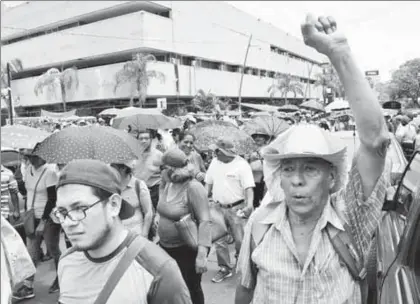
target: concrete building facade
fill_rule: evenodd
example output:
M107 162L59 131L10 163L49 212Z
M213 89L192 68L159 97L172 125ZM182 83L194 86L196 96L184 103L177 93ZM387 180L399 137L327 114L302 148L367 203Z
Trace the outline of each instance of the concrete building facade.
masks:
M52 1L32 1L2 12L1 43L1 58L3 63L19 57L25 69L13 77L12 88L14 98L19 106L28 108L47 107L61 104L61 93L46 91L37 97L34 92L35 82L40 75L52 67L63 69L73 66L78 67L79 87L68 95L68 105L92 106L104 101L115 102L126 102L130 97L130 85L124 85L114 91L116 73L133 54L138 52L154 54L158 61L148 64L147 69L159 71L165 75L165 82L152 78L148 90L148 104L156 103L156 98L166 97L169 104L178 100L190 100L200 89L234 100L238 98L240 78L249 39L252 34L242 87L243 100L250 101L265 100L269 98L268 87L274 83L276 73L291 74L304 84L305 95L296 98L322 98L321 88L314 85L316 74L323 72L321 65L327 61L325 57L307 46L300 40L239 10L227 3L219 1ZM280 97L280 91L274 97Z

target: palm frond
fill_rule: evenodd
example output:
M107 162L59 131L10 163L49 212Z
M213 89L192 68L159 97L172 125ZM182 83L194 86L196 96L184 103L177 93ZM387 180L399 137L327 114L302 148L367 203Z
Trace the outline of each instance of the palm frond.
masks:
M22 59L16 58L14 59L13 59L9 62L11 70L12 73L16 73L22 70L23 70L23 64L21 60Z
M61 81L63 85L66 90L77 89L79 85L79 81L77 69L76 67L72 67L67 69L62 72L61 73L60 81Z
M147 78L154 78L158 79L162 83L166 81L166 77L164 73L158 71L152 70L151 71L147 71Z
M42 93L44 88L46 87L50 89L51 89L57 85L59 85L59 81L60 73L55 73L55 71L50 71L54 69L50 69L45 73L40 76L37 80L35 84L34 91L35 95L37 96Z

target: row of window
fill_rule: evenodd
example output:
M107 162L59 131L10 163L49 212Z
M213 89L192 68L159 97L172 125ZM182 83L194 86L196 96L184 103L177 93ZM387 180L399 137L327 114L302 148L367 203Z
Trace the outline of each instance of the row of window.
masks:
M277 54L289 57L302 62L308 62L318 66L321 67L321 64L318 63L314 61L303 57L289 52L279 47L272 45L270 45L270 51Z
M217 70L236 73L242 73L244 67L237 65L233 65L225 63L211 61L202 59L198 59L194 57L184 56L179 55L175 54L160 54L155 56L158 61L162 62L166 62L183 65L189 66L193 66L199 68L204 68ZM262 77L275 78L279 72L268 70L261 69L250 67L245 67L245 74L257 76ZM314 84L315 80L299 77L295 78L301 82Z

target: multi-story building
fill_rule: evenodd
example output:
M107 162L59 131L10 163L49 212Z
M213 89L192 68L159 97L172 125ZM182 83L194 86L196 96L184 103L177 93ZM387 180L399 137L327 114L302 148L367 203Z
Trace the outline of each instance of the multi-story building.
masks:
M50 68L63 69L74 66L78 68L79 87L67 96L69 108L98 108L115 104L127 104L131 94L129 85L122 86L115 91L115 73L137 52L154 54L158 61L148 64L147 69L159 71L165 75L165 82L152 78L148 89L147 105L156 106L156 98L166 98L170 106L180 100L189 101L201 89L206 92L210 91L218 96L238 99L241 75L250 35L252 35L243 78L242 95L243 101L263 101L269 98L268 87L274 83L276 73L291 74L304 84L305 95L296 98L321 98L321 88L314 85L316 74L322 72L321 65L328 59L305 45L302 41L269 24L241 11L227 3L220 1L37 1L31 1L2 12L1 43L1 61L6 62L18 57L22 61L24 70L13 76L12 85L13 98L18 105L30 111L37 109L58 109L61 105L61 95L46 91L37 97L34 92L34 86L38 77ZM281 97L280 92L275 97Z

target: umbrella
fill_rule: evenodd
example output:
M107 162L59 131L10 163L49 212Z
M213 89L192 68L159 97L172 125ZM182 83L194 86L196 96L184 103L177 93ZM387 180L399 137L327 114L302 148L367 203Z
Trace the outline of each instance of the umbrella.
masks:
M121 110L116 108L108 108L110 109L106 109L99 113L98 115L100 115L104 116L109 115L109 116L118 115Z
M20 164L21 162L21 158L22 158L20 154L17 150L9 148L3 148L2 146L1 151L1 164L5 166L16 166Z
M315 100L310 100L305 102L300 105L301 108L307 109L311 111L321 112L325 112L325 109L323 105Z
M350 107L348 101L338 99L338 100L335 101L329 104L325 107L326 112L329 112L339 110L349 109Z
M250 154L250 153L254 152L257 148L251 136L248 135L245 131L241 130L230 122L214 120L209 120L198 123L188 130L196 137L195 145L198 150L203 151L209 151L209 145L214 144L221 138L227 139L232 141L235 147L236 152L240 155Z
M281 106L278 110L278 111L287 112L294 112L299 111L299 108L297 106L293 105L283 105L285 106Z
M1 128L1 142L2 146L5 146L13 148L18 148L33 149L35 145L39 142L43 141L44 139L50 135L50 133L44 130L30 127L22 125L8 125Z
M38 155L49 163L66 164L73 160L80 159L96 159L108 163L121 163L139 158L137 156L142 150L139 142L133 137L126 132L109 127L101 126L84 126L82 127L67 128L61 131L54 133L37 145L34 149L33 154Z
M250 135L258 133L266 134L272 137L277 137L281 133L288 129L290 126L285 120L270 116L261 116L255 118L250 121L246 122L243 129L246 133Z
M174 119L166 116L158 110L153 108L151 109L143 108L130 107L120 110L118 115L114 118L112 123L112 127L119 129L126 129L129 125L133 130L156 129L171 128L175 123Z

